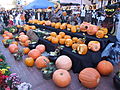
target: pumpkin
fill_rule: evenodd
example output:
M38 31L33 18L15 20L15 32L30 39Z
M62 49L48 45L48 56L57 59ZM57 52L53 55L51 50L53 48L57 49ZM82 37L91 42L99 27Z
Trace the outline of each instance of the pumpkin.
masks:
M49 41L52 41L53 36L52 38L52 36L48 36L46 39Z
M28 54L30 51L30 49L28 48L23 48L23 52L24 54Z
M55 23L54 22L50 24L52 25L50 26L55 27Z
M32 41L28 40L26 42L25 40L24 46L27 47L29 46L29 42L30 44L31 42Z
M24 34L26 33L23 32L19 33L19 35L26 35Z
M15 26L18 28L21 28L21 26L19 25Z
M4 34L7 34L11 32L5 31L4 30Z
M25 64L30 67L34 65L34 59L30 57L28 59L27 57L24 61Z
M54 44L58 44L59 41L58 38L53 37L51 42Z
M57 35L56 38L58 38L59 41L62 37L61 36L61 35Z
M67 28L66 27L65 25L61 25L60 28L61 29L63 30Z
M61 39L60 38L59 43L63 45L64 43L65 45L65 39Z
M71 32L74 33L78 32L77 31L76 26L72 26L71 28Z
M67 24L67 29L71 29L72 25L71 24Z
M88 29L87 28L87 33L90 35L95 35L98 30L98 27L95 25L90 25Z
M73 45L72 43L72 48L73 50L77 50L77 48L79 44L75 43Z
M57 33L56 32L52 32L51 31L50 36L55 37L57 36Z
M91 24L86 22L83 22L80 26L80 30L83 32L87 32L87 30Z
M79 44L85 44L84 39L83 41L80 37L76 42Z
M62 38L66 35L65 34L64 32L59 32L59 34Z
M71 36L67 35L66 36L65 34L64 39L71 39Z
M8 48L11 53L16 53L18 50L19 49L17 45L15 44L10 44Z
M41 44L39 45L37 45L36 48L38 50L42 53L46 52L45 51L45 45Z
M20 42L24 43L30 38L26 35L20 35L19 37L19 41L22 41Z
M88 49L89 49L93 51L99 51L100 49L100 42L98 41L90 41L88 44Z
M96 69L92 68L86 68L82 70L79 74L79 79L81 82L81 84L88 88L94 88L99 84L100 78L101 77L99 73Z
M100 30L96 32L96 37L99 38L103 38L105 36L104 31Z
M69 47L72 46L73 42L72 39L66 39L65 44L68 48Z
M71 77L69 72L65 70L61 69L56 70L53 74L53 75L52 79L55 84L60 87L64 87L68 86L71 82Z
M75 43L79 40L78 39L77 37L73 37L72 39L73 43Z
M50 26L51 25L51 21L45 21L45 25Z
M8 35L4 34L3 33L2 37L6 37Z
M33 20L29 20L28 23L33 23Z
M32 59L37 59L41 54L39 50L36 49L32 49L28 54L28 56L34 58Z
M61 69L70 70L72 66L72 62L70 58L68 56L64 55L60 56L59 56L56 61L55 64L58 69Z
M35 30L37 28L34 26L30 26L30 30L31 29Z
M108 34L108 29L103 27L99 29L103 31L105 35Z
M14 41L13 40L12 44L16 44L18 47L18 42Z
M11 40L13 38L13 34L12 33L8 33L6 34Z
M47 67L47 65L50 61L47 57L43 56L41 56L37 58L35 62L36 67L38 68L42 68Z
M101 75L108 75L113 72L113 65L108 61L104 60L100 62L99 62L97 66L97 70L99 71Z
M77 50L79 54L84 55L88 52L88 48L86 44L79 44L77 48Z
M59 29L61 25L61 23L56 23L55 26L56 29Z
M30 30L30 27L26 25L27 26L25 26L22 28L26 31Z
M5 39L9 39L11 38L7 36L5 37L3 38Z

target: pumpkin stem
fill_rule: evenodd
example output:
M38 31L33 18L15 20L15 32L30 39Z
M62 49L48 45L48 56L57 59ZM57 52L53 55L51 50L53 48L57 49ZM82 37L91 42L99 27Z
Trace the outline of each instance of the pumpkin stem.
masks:
M63 75L63 73L60 73L60 75Z

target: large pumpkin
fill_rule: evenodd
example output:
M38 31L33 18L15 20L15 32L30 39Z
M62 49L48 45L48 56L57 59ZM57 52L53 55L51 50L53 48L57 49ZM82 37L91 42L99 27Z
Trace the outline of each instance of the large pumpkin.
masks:
M86 22L83 22L80 26L80 30L83 32L87 32L87 30L91 24Z
M30 67L34 65L34 59L30 57L28 58L26 58L24 62L26 65Z
M53 45L54 44L58 44L59 41L58 38L53 37L52 40Z
M81 82L81 84L88 88L94 88L99 84L100 78L101 77L99 73L96 69L92 68L86 68L82 70L79 74L79 79Z
M19 42L20 40L23 44L25 42L30 38L26 35L20 35L19 38Z
M65 41L65 45L68 47L72 46L73 42L72 39L66 39Z
M77 31L77 30L76 26L72 26L71 29L71 30L72 33L76 33Z
M57 68L61 69L70 70L72 66L72 62L70 58L68 56L64 55L60 56L59 56L56 61L55 63Z
M38 50L42 53L46 52L45 51L45 45L41 44L42 45L37 45L36 48Z
M61 25L61 23L56 23L55 26L56 29L59 29Z
M66 35L65 34L64 32L59 32L59 34L62 38Z
M100 30L96 32L96 37L99 38L103 38L105 36L104 31Z
M55 23L54 22L50 24L52 25L50 26L55 27Z
M41 56L37 58L35 62L36 67L38 68L42 68L47 66L47 65L50 61L47 57L43 56Z
M100 62L99 62L97 66L97 70L101 73L100 74L104 75L108 75L113 72L113 65L108 61L104 60Z
M88 29L87 28L87 33L90 35L95 35L98 30L98 27L95 25L90 25Z
M37 59L41 54L39 50L36 49L32 49L28 54L28 56L34 58L32 59Z
M60 87L64 87L68 86L71 82L71 77L69 72L65 70L61 69L56 70L53 74L53 78L52 78L55 84Z
M79 44L77 48L77 50L79 54L84 55L88 52L88 48L86 44Z
M50 26L51 25L51 21L45 21L45 25Z
M88 49L89 49L93 51L99 51L100 49L100 42L98 41L90 41L88 44Z
M10 44L8 48L11 53L16 53L18 50L19 49L17 45L15 44Z

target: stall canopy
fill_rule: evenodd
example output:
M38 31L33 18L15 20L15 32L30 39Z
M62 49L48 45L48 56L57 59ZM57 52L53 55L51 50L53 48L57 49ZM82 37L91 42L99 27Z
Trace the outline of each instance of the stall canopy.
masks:
M26 10L29 9L42 9L50 7L54 7L54 3L50 2L47 0L35 0L23 8Z

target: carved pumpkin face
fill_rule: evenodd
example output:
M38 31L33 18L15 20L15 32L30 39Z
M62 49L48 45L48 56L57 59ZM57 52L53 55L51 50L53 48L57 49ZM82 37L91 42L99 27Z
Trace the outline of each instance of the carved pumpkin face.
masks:
M105 36L104 31L100 30L96 32L96 37L99 38L103 38Z
M94 25L93 25L89 26L89 28L87 29L87 33L90 35L92 35L96 34L97 30L98 32L98 27Z
M71 29L72 25L71 24L67 24L67 28L70 29Z
M52 32L51 31L50 36L55 37L57 36L57 33L56 32Z
M65 34L64 39L71 39L71 36L67 35L66 36Z
M65 34L64 32L60 32L59 34L62 38L66 35Z
M75 43L79 40L78 39L77 37L73 37L72 39L73 43Z
M88 48L86 44L79 44L77 48L77 50L80 55L84 55L88 52Z
M88 48L93 51L99 51L100 49L100 42L96 41L90 41L88 44Z
M91 24L86 22L84 22L80 25L80 29L82 32L86 32L89 27Z
M58 44L59 41L58 38L53 37L52 40L53 45L54 44Z
M108 33L108 29L103 27L99 29L103 31L105 35Z
M71 39L66 39L65 44L68 48L69 47L72 46L73 42Z
M65 39L60 39L59 42L60 44L64 45L65 43Z
M78 32L77 31L76 26L72 26L71 28L71 32L74 33Z
M77 50L77 47L80 45L76 43L74 43L73 45L72 43L72 48L73 50Z
M55 23L54 22L50 24L52 25L50 26L55 27Z
M56 23L55 26L56 29L59 29L61 25L61 23Z

